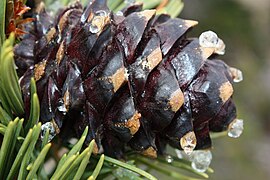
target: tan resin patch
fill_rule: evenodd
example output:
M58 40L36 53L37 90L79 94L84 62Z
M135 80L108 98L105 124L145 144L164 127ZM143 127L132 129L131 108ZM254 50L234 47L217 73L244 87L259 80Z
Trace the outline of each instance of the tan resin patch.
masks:
M169 104L170 106L172 111L176 112L180 109L184 102L184 96L181 90L182 89L179 89L177 90L171 94L171 96L169 100Z
M232 95L233 93L233 89L232 84L228 81L224 83L223 83L219 89L220 95L218 96L222 99L223 103L227 101Z

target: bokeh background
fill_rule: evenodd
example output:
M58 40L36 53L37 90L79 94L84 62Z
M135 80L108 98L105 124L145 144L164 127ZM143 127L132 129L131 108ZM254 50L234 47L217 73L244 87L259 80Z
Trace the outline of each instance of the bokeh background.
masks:
M270 179L270 34L270 0L184 0L185 6L180 16L181 18L198 20L199 24L193 30L192 34L198 36L204 31L211 30L217 33L224 41L226 45L226 54L221 58L231 66L239 68L243 72L244 80L240 83L234 85L235 90L234 97L238 110L238 117L245 120L245 131L239 139L233 139L226 137L214 141L213 160L211 165L214 169L215 173L210 175L210 179L217 180L255 180L265 180Z

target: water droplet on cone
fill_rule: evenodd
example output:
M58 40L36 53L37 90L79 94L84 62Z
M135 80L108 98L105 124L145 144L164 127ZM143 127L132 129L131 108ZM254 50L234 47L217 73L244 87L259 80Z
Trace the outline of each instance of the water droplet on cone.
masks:
M210 164L212 159L212 155L210 150L197 150L192 153L192 163L191 165L193 169L199 172L205 172L208 168Z
M215 49L214 53L221 55L224 55L225 53L225 47L226 47L222 39L218 38L218 42Z
M171 155L166 155L166 157L165 158L168 163L172 163L173 161L173 159Z
M175 149L176 154L178 158L179 159L183 159L183 153L182 155L183 152L181 150L177 149Z
M242 81L243 80L243 76L242 71L236 68L232 67L230 67L231 77L232 75L233 81L237 83Z
M205 31L207 32L203 32L199 37L199 42L200 46L208 48L216 48L218 44L219 39L216 33L212 31Z
M242 134L244 127L243 128L244 124L242 119L236 119L230 123L228 130L228 136L233 138L237 138L240 137L241 133Z
M101 11L97 11L95 14L95 15L92 20L90 25L89 30L91 33L95 34L101 31L105 25L106 19L108 18L108 14L103 10L99 10Z
M49 133L48 142L49 142L54 138L56 134L56 130L52 122L47 122L43 124L42 123L41 130L41 140L43 141L44 138L47 130L49 129Z

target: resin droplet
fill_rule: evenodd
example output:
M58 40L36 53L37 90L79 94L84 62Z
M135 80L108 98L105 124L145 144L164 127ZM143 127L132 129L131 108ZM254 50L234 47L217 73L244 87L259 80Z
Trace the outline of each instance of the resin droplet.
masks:
M192 131L190 132L189 132L183 136L180 140L180 143L181 147L187 155L190 155L193 151L196 146L196 137L194 132Z
M208 168L210 164L212 159L212 155L210 150L197 150L192 153L192 163L191 165L193 169L199 172L205 172Z
M205 32L204 32L200 35L199 40L199 42L200 46L208 48L215 48L219 45L218 44L219 39L216 33L212 31L207 31Z
M181 150L177 149L175 149L176 154L178 158L179 159L183 159L183 155Z
M222 39L221 40L219 37L218 42L215 49L214 53L221 55L224 55L225 53L225 46L226 48L225 44Z
M66 114L68 110L66 107L66 106L63 100L61 100L63 99L59 100L58 104L59 102L59 106L57 107L58 111L62 112L64 116L65 114L66 116Z
M243 128L244 124L242 119L236 119L230 123L228 130L228 136L233 138L237 138L242 134L244 127Z
M123 12L121 11L117 11L116 14L118 16L124 16Z
M53 123L51 122L47 122L41 126L41 140L43 140L45 136L47 130L49 129L49 133L48 142L49 142L54 138L57 133L56 129L55 128Z
M92 20L89 28L90 32L94 34L98 33L102 30L105 25L107 20L108 20L108 15L105 11L101 10L99 11L97 11L96 14Z
M173 159L171 155L166 155L166 157L165 158L168 163L172 163L173 161Z
M237 83L242 81L243 79L243 75L241 70L231 67L230 70L231 75L233 79L233 81Z

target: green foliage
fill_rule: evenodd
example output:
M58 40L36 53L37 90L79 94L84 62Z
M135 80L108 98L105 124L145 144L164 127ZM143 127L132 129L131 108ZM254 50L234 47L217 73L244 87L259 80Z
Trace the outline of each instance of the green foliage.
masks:
M164 7L158 11L158 15L159 14L163 13L168 14L172 17L177 17L180 13L182 10L184 6L184 2L183 4L182 0L170 0L168 4Z
M182 10L184 6L184 2L183 4L182 0L169 0L168 3L161 7L157 10L157 14L159 14L163 13L168 14L172 17L177 17L180 13ZM122 0L108 0L107 3L108 7L113 11L116 12L124 8L128 5L128 1ZM142 3L143 5L143 9L154 9L158 7L163 1L164 0L135 0L135 3ZM60 3L60 6L64 6L68 4L71 1L69 0L59 0ZM45 0L46 5L49 6L54 2L51 0ZM89 0L81 0L81 2L85 7L89 2ZM56 7L50 7L53 9ZM59 4L57 4L58 5L59 7Z
M101 156L96 167L93 172L93 174L87 179L90 180L95 180L97 177L102 167L104 160L104 155L101 155Z
M11 34L8 39L4 42L2 48L1 47L0 64L0 98L3 109L11 116L14 114L15 116L19 116L24 114L24 110L22 96L20 87L18 81L18 77L15 68L13 49L13 45L15 38L14 34Z
M1 6L0 11L0 48L1 48L3 43L5 39L5 20L6 4L6 0L1 0L0 3L0 8Z
M30 115L29 119L25 128L26 130L27 131L37 123L39 119L40 112L40 108L38 96L37 94L36 83L34 79L35 78L31 78L31 84L30 82L31 92L31 104Z
M182 1L183 0L171 0L164 6L157 10L158 15L159 14L163 13L168 14L172 17L176 17L179 15L183 8L184 4ZM110 9L116 12L122 9L127 5L126 1L122 0L108 0L108 5ZM143 9L153 9L157 7L162 3L162 0L136 0L136 3L143 3ZM83 2L85 2L84 0Z
M13 162L14 153L16 142L20 132L22 125L23 120L19 120L19 118L14 119L16 120L10 122L7 127L5 131L5 135L2 144L0 154L0 179L4 179L4 178L9 171L10 167L10 163Z

